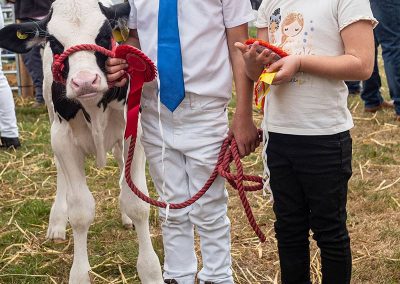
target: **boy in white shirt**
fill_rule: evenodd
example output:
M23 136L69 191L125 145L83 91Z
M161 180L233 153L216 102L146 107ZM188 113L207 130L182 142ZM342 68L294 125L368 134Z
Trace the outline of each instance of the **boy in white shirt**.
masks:
M291 55L274 63L275 54L265 50L258 54L256 45L250 48L240 43L235 44L242 52L246 62L248 76L257 80L265 66L270 65L267 72L277 72L266 100L264 121L269 135L269 141L266 153L268 166L270 171L270 184L274 199L274 210L276 217L275 228L279 250L282 284L310 284L309 230L311 229L321 251L323 284L349 284L351 277L351 258L350 241L346 225L346 205L348 181L352 173L351 167L352 145L349 129L353 127L351 115L347 107L347 88L342 80L365 80L371 75L374 57L373 27L376 23L371 12L368 0L307 0L303 1L289 0L264 0L260 8L256 25L258 29L258 38L280 47Z
M141 119L143 130L142 140L149 163L151 175L161 199L169 203L177 203L189 199L203 186L214 168L221 145L228 132L227 105L231 97L232 73L235 80L237 99L237 107L230 130L238 142L240 154L244 156L255 150L259 143L257 131L252 119L252 83L245 74L244 62L240 52L234 46L234 42L246 40L248 33L247 23L253 19L250 1L236 0L204 0L200 1L164 0L130 0L131 12L129 23L130 37L126 43L141 48L157 65L160 79L145 85L141 101L142 112ZM166 220L166 210L160 209L165 256L164 275L165 283L193 284L197 273L197 260L194 248L194 228L196 228L200 238L203 266L197 277L201 283L233 283L230 250L230 223L227 217L227 195L223 179L219 177L207 193L197 202L188 208L170 211ZM107 67L109 81L118 81L117 86L125 85L127 79L120 79L124 74L125 62L117 59L110 59ZM162 104L158 111L159 97Z

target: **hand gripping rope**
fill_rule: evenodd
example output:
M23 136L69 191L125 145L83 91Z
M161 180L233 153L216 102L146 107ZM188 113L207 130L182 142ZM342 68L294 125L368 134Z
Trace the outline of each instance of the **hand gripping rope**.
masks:
M251 226L257 235L261 242L265 242L266 238L255 220L252 210L245 192L257 191L263 189L263 179L258 176L244 175L243 168L235 139L231 136L227 137L222 144L217 163L210 177L205 184L193 197L186 201L181 203L168 203L155 200L144 194L136 187L132 180L130 173L134 154L137 135L137 129L141 91L144 82L148 82L155 79L157 72L154 63L143 53L139 50L131 46L123 45L117 47L113 43L113 49L109 50L94 44L81 44L70 48L60 55L55 55L52 70L55 81L65 84L65 79L62 74L65 60L69 55L79 51L86 51L99 52L109 57L113 57L126 59L129 65L127 72L130 78L130 88L127 101L127 123L125 131L125 139L132 138L129 146L128 155L125 165L125 177L126 181L133 193L145 202L161 208L180 209L190 206L202 197L209 189L219 174L226 179L234 189L238 190L240 199L245 210L247 218ZM238 173L231 173L230 165L233 161ZM256 183L253 185L244 185L245 181ZM263 135L260 131L259 136Z
M270 72L272 73L267 72L267 65L263 71L261 75L255 85L254 92L255 105L259 109L263 111L267 95L270 91L270 87L275 77L277 72ZM275 61L280 59L289 55L289 54L284 51L280 48L259 39L249 39L244 43L250 46L258 42L257 52L260 53L265 49L267 49L275 54Z

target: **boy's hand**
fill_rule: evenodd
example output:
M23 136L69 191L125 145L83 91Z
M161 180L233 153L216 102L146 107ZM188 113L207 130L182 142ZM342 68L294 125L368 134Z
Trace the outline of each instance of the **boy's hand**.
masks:
M242 117L239 115L235 114L229 134L234 136L238 146L240 157L242 158L250 154L256 150L260 143L260 138L258 132L258 130L255 125L251 117L247 118L248 117Z
M254 42L251 46L238 42L234 44L242 53L246 63L252 64L256 64L262 66L269 65L277 61L277 54L272 51L271 50L260 45L258 41Z
M301 57L299 56L291 55L286 57L285 57L276 62L269 66L269 67L266 72L277 72L277 73L272 84L274 85L278 85L290 82L297 72L299 72L301 67Z
M250 46L239 42L235 42L235 47L240 50L243 56L246 66L248 76L256 82L258 78L265 66L273 63L277 61L277 55L270 50L265 48L262 51L262 47L257 41Z
M125 70L128 66L127 62L123 59L115 58L109 58L106 62L107 80L108 82L112 82L114 86L118 87L122 87L125 86L128 80L126 76L124 75L126 74Z

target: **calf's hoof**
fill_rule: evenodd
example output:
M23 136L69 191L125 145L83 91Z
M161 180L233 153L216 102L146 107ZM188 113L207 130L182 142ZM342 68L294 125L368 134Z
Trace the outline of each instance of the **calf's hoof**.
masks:
M55 242L56 243L60 243L65 241L66 239L66 231L64 227L60 226L52 226L50 225L47 232L46 238Z
M69 284L90 284L94 283L92 276L89 272L89 271L71 269L69 281Z
M134 227L132 220L125 214L122 214L122 223L125 229L131 230L135 228Z
M132 223L128 224L130 223L126 224L123 224L124 228L128 230L133 230L135 228L133 224Z

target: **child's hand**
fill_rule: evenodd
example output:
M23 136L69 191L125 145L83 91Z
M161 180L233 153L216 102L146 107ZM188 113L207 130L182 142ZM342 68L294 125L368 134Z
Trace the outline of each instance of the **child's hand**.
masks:
M251 65L263 66L272 64L272 63L276 62L277 55L275 53L268 49L264 48L260 45L258 41L255 42L255 43L250 46L247 45L239 42L235 43L235 45L242 53L246 64Z
M113 83L113 85L117 87L121 87L125 86L128 80L125 75L126 74L125 70L128 66L127 62L123 59L115 58L108 58L107 62L106 60L107 81Z
M277 55L273 52L268 49L263 49L265 50L260 51L262 47L256 42L250 46L236 41L235 46L242 54L246 67L246 72L249 78L250 78L254 81L257 81L263 70L264 70L265 66L270 64L276 61Z
M292 55L283 58L269 66L269 67L266 72L277 72L277 73L272 84L274 85L278 85L286 83L291 81L295 74L300 71L301 63L301 57L299 56Z

